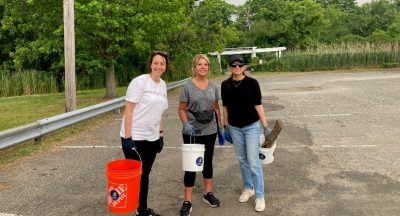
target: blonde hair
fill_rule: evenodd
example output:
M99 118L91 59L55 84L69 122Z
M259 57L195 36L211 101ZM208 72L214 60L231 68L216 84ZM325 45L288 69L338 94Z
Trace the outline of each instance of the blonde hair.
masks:
M210 61L208 57L204 54L199 54L195 56L192 62L192 70L193 76L194 78L196 74L195 73L195 68L200 59L204 59L207 63L209 67L209 71L208 72L210 71Z

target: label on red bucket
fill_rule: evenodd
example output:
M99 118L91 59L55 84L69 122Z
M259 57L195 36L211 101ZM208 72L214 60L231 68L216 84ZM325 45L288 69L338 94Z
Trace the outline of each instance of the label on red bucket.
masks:
M109 184L108 193L108 205L113 207L116 208L126 208L127 202L127 184L121 184L111 183Z

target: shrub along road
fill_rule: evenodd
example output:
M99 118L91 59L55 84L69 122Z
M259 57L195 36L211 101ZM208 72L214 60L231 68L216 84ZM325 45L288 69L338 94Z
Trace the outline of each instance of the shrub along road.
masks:
M387 71L281 74L270 76L255 75L260 82L264 97L263 99L271 127L277 118L284 120L285 126L279 138L274 161L271 165L264 165L266 205L266 212L257 214L253 208L253 198L247 203L240 203L236 200L242 190L238 163L234 156L232 145L217 146L214 158L215 195L221 200L221 207L213 209L207 206L201 199L202 177L198 174L195 185L192 215L371 215L400 215L400 161L399 157L400 121L400 74L397 69ZM114 119L99 125L95 125L81 136L67 137L54 148L14 163L0 170L0 214L25 215L107 215L105 165L112 159L123 158L118 134L122 114L112 114ZM169 94L169 108L165 114L165 134L166 148L158 155L152 171L149 201L149 206L166 216L178 215L183 196L183 173L181 169L181 124L177 116L179 90ZM218 85L222 79L215 80Z

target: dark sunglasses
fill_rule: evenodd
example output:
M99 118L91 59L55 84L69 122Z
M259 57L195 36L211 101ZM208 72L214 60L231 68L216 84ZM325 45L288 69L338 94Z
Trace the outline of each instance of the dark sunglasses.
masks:
M244 66L244 64L242 63L238 64L231 64L230 67L235 68L237 68L237 66L240 68Z

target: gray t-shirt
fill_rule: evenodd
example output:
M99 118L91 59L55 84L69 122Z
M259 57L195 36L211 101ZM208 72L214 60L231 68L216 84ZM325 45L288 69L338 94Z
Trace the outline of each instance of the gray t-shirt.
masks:
M180 102L187 103L187 116L189 123L193 125L198 131L196 134L198 136L209 135L217 133L217 126L215 113L213 119L210 123L203 124L197 121L192 113L193 112L197 112L207 110L213 110L215 101L220 99L218 93L218 89L214 84L209 81L208 87L204 90L199 89L190 79L182 88L180 98Z

